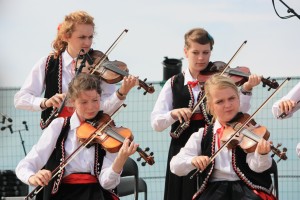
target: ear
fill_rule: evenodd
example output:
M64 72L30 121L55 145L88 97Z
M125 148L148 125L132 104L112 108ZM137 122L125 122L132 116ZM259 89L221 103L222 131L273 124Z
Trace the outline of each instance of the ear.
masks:
M68 101L68 105L72 107L76 106L75 105L75 101L73 99L69 99Z
M186 58L188 58L188 50L185 46L184 48L184 53Z

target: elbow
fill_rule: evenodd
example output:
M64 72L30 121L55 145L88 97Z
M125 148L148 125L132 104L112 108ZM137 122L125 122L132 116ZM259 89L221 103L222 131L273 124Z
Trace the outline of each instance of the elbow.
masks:
M151 126L153 130L157 132L161 132L165 130L165 129L161 127L155 122L151 121Z

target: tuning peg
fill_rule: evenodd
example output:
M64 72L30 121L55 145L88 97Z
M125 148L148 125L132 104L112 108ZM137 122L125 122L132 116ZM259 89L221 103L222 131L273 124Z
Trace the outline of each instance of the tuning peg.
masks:
M288 159L287 158L286 154L287 150L287 149L288 148L284 147L281 154L280 158L277 162L277 163L283 159L284 160ZM280 145L281 147L281 144Z

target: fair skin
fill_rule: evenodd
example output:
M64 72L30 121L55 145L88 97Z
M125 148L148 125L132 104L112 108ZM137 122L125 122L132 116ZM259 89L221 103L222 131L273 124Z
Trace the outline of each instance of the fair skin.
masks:
M189 65L189 70L191 74L194 79L199 79L201 75L200 72L206 68L210 60L211 52L210 44L209 43L204 45L194 42L190 42L190 46L189 48L185 47L184 49L185 57L187 58ZM191 118L192 114L192 113L190 108L178 108L180 109L175 109L171 111L171 115L173 119L178 120L181 124L183 121L187 121ZM243 84L243 87L245 91L251 91L254 86L258 85L261 81L261 76L255 75L257 74L253 74L248 77L248 81Z
M227 122L234 118L239 111L240 102L239 100L239 96L236 91L232 88L228 87L223 89L220 89L213 87L210 92L211 96L211 100L208 105L211 112L225 128L228 127ZM192 164L197 168L201 170L204 170L207 166L209 164L210 158L206 156L197 156L192 159ZM267 141L262 138L258 143L257 147L256 148L256 152L260 154L266 154L270 152L270 142Z
M83 122L87 119L91 119L95 117L99 111L100 107L100 96L96 90L89 90L80 92L77 98L71 99L71 103L73 104L76 109L76 112L81 122ZM127 159L131 155L136 152L138 145L126 138L124 141L122 146L119 151L117 156L112 165L113 172L120 174ZM49 185L48 184L52 177L52 173L48 170L44 169L40 170L34 175L29 178L30 185L36 186L40 185L41 186Z
M90 49L93 42L94 32L94 28L92 25L86 24L75 24L75 29L71 35L71 37L69 37L65 36L64 40L68 43L67 49L66 49L70 55L75 59L82 48L85 52L89 52ZM121 87L119 90L123 95L127 95L131 88L135 87L134 86L138 85L138 78L131 75L127 76L129 77L124 77L123 80ZM65 93L59 94L58 93L53 96L45 101L41 103L41 107L43 107L45 102L46 108L50 107L59 108L64 99L65 99L66 95ZM122 99L122 97L118 95L117 95L119 99Z
M280 102L279 105L279 106L281 113L286 113L286 114L291 112L293 109L297 104L297 102L292 100L284 100Z

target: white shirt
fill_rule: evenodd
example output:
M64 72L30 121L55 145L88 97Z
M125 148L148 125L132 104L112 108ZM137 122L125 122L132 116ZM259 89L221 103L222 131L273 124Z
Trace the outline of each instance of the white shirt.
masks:
M45 90L46 85L45 84L45 68L48 55L40 59L34 66L24 83L20 90L15 94L14 99L14 104L17 109L20 109L32 111L42 111L40 104L45 98L41 97L41 96ZM103 81L101 83L102 94L101 92L101 109L106 113L110 115L124 102L124 100L120 100L115 93L115 85L107 83ZM62 92L65 93L68 91L68 85L74 76L71 71L71 67L73 59L66 50L62 54Z
M166 83L164 85L159 95L152 112L151 115L151 125L154 130L158 132L160 132L164 130L173 124L176 120L172 118L171 113L173 109L173 98L171 83L171 79L168 79ZM245 113L249 111L250 107L250 104L251 96L240 93L240 106L241 112ZM197 99L201 88L200 89L199 83L198 85L192 88L192 90L194 98L194 106L198 103ZM184 85L187 85L188 81L193 81L196 79L193 79L188 69L185 70L184 81Z
M300 158L300 143L298 143L296 147L296 152L298 157Z
M200 128L198 132L193 133L184 147L180 151L177 155L172 157L170 164L170 168L171 172L179 176L184 176L188 174L192 170L196 169L192 164L191 159L202 154L201 145L203 134L204 128ZM232 151L225 147L215 159L215 163L213 172L210 181L222 181L227 180L231 181L240 180L234 171L232 165ZM255 152L247 154L246 162L247 162L251 170L259 173L264 171L270 168L272 164L272 159L269 154L265 155L261 155ZM216 131L222 126L217 120L215 121L213 131L217 141L217 136ZM215 152L219 149L218 142L216 142L215 148Z
M39 171L45 165L54 149L58 138L62 128L64 122L64 118L55 118L52 122L44 131L39 140L32 148L25 158L20 161L16 168L16 174L19 179L25 183L29 185L28 181L29 177L33 175ZM88 148L84 148L65 168L64 176L68 175L72 173L85 172L90 173L94 176L94 167L95 149L93 145L92 147ZM98 178L101 185L104 189L113 189L119 184L120 180L120 174L115 173L112 169L112 164L118 153L112 153L106 152L106 156L104 158L102 167L101 172ZM68 134L67 138L65 142L65 146L66 158L77 149L80 144L76 135L76 130L80 125L80 121L75 111L70 120L70 130Z
M283 97L279 100L274 103L272 107L272 110L273 116L279 119L282 119L282 118L278 118L278 115L279 117L281 113L282 114L279 107L279 103L284 100L292 100L296 102L300 101L300 82L294 86L288 93L288 94ZM287 114L285 118L284 117L283 119L288 118L292 117L295 112L300 109L300 103L298 103L295 107L290 113L285 113Z

